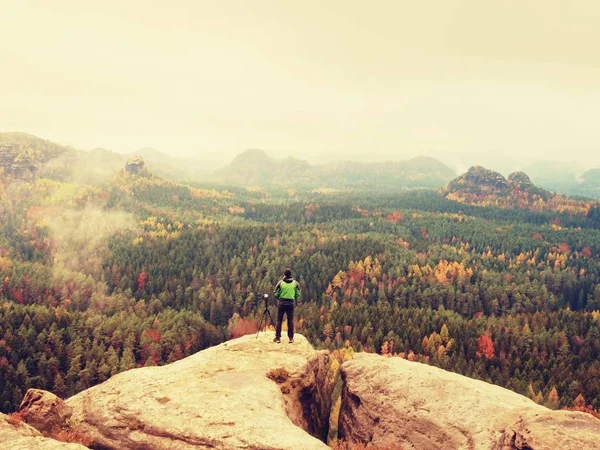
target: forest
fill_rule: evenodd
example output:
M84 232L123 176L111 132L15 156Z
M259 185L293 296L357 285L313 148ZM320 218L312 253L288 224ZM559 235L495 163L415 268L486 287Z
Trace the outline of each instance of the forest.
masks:
M365 351L422 362L511 389L551 408L575 408L593 412L600 409L600 215L595 205L584 214L555 210L506 209L455 202L430 189L386 191L250 189L239 187L175 184L146 172L135 174L122 171L104 184L81 184L60 176L24 181L4 178L0 185L0 412L16 411L28 387L43 388L65 398L130 368L169 363L231 338L255 332L260 314L259 296L271 292L285 267L291 267L303 291L296 313L298 330L317 348Z

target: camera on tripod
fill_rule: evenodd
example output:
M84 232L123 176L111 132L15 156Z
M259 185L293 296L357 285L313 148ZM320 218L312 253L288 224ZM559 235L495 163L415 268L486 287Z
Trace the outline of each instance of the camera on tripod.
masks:
M257 339L259 333L263 326L263 322L265 327L267 326L267 319L269 319L271 323L272 326L275 327L275 325L272 317L269 310L268 305L269 294L266 293L262 295L264 302L264 311L263 311L261 319L259 323L257 334Z

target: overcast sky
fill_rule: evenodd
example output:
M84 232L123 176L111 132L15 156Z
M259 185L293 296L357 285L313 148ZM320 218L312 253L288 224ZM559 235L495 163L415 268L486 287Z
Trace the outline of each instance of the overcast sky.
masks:
M199 156L204 152L222 152L226 158L248 148L262 148L273 154L292 154L310 160L342 155L354 159L398 159L425 153L459 165L488 161L491 155L506 154L509 159L586 160L592 165L600 163L600 2L596 0L393 0L389 1L313 0L184 0L165 2L122 0L83 1L79 0L0 0L0 131L24 131L82 148L104 147L125 152L149 145L176 156Z

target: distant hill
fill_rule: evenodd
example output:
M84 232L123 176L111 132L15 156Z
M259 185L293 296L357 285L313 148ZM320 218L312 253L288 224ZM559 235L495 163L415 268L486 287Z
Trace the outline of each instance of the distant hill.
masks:
M203 154L198 158L185 158L173 157L159 150L150 147L146 147L137 150L127 155L128 157L135 156L142 157L151 171L156 174L175 182L194 181L202 181L214 170L215 164L213 160L213 156Z
M569 212L573 214L585 216L595 206L596 202L578 200L553 193L535 186L527 174L523 172L515 172L505 178L499 173L480 166L473 166L465 173L454 179L441 191L442 195L448 199L473 205L498 207L508 209L513 208L543 211Z
M590 168L583 163L573 162L543 161L538 163L533 164L526 169L532 179L537 185L553 191L558 191L570 195L589 197L595 199L600 199L600 168Z
M26 133L16 132L5 132L0 134L0 175L11 178L28 180L38 176L41 166L51 160L65 154L72 154L74 150L64 146L37 137Z
M89 184L104 184L117 172L121 169L128 159L133 156L142 157L152 172L173 182L194 181L202 181L210 171L210 165L198 159L173 157L153 148L142 148L129 154L118 153L102 148L95 148L89 151L85 151L64 146L30 134L19 132L2 132L0 136L0 174L7 178L28 180L40 177L69 182L73 181Z
M595 168L586 171L580 176L579 180L583 185L592 189L600 189L600 168Z
M564 193L570 195L576 195L590 197L600 200L600 183L598 180L598 173L600 173L600 169L596 168L591 169L583 163L575 162L549 161L541 161L530 165L524 169L531 177L535 184L547 189Z
M292 184L314 178L312 167L307 162L291 157L279 159L273 158L266 154L263 150L257 149L251 149L245 151L238 155L225 167L214 173L213 178L221 182L236 185L253 185L286 184L292 180Z
M436 159L422 156L404 161L390 161L379 163L370 163L351 161L343 161L311 166L308 162L291 157L278 159L270 156L262 150L252 149L237 155L230 164L216 172L212 178L221 182L236 185L281 185L293 187L332 188L338 189L359 188L441 187L455 176L454 171Z

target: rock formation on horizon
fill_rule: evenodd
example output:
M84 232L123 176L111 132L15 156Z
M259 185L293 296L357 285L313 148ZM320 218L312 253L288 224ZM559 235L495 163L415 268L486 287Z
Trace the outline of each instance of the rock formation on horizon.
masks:
M8 175L16 179L27 180L33 179L38 169L32 158L27 155L23 155L19 154L17 146L10 144L0 144L0 174L3 173Z
M506 179L499 173L480 166L473 166L465 173L454 179L444 188L439 191L447 199L461 203L478 206L506 209L522 209L539 212L553 212L557 214L569 214L573 216L585 217L588 213L598 202L586 199L567 197L557 193L553 193L534 185L529 176L523 172L513 172Z
M125 166L125 170L129 173L134 174L138 174L142 173L145 169L145 165L144 161L141 157L137 156L135 156L130 158L127 162Z

